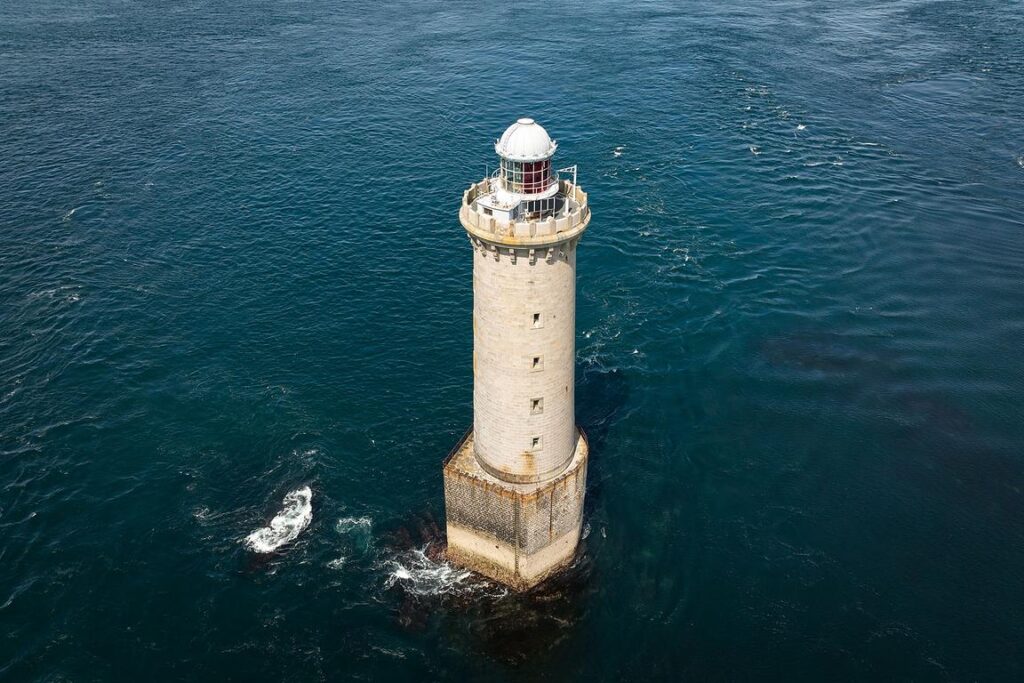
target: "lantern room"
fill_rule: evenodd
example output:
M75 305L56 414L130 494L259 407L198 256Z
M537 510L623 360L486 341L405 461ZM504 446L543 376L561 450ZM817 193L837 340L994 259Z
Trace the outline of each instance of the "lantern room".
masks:
M500 175L503 188L510 193L530 195L542 194L558 183L551 174L551 159L558 145L552 140L545 129L530 118L521 118L507 128L501 137L495 144L495 150L501 159Z
M552 169L551 161L558 145L540 124L530 118L520 118L505 130L493 147L500 158L500 168L489 180L491 188L479 197L478 201L484 214L493 216L500 221L535 220L557 215L566 205L565 197L560 195L558 175Z

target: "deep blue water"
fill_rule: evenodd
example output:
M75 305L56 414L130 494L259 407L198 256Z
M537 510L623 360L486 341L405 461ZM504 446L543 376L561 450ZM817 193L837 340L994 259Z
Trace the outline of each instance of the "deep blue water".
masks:
M0 680L550 680L1022 680L1024 665L1024 4L1013 0L554 3L68 2L17 0L0 5ZM577 412L593 443L585 552L562 583L535 596L508 596L416 556L443 515L440 462L471 419L471 250L455 215L462 190L495 164L491 141L518 116L534 116L560 141L559 165L577 163L595 215L579 253ZM313 523L269 562L252 556L241 540L275 515L285 494L308 484L313 490Z

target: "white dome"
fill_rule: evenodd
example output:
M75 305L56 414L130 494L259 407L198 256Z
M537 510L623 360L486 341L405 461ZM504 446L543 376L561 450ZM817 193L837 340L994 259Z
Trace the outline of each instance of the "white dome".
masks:
M557 145L549 136L546 130L532 119L528 118L520 118L517 122L508 127L501 137L495 144L495 151L503 158L515 161L537 161L551 157L554 153Z

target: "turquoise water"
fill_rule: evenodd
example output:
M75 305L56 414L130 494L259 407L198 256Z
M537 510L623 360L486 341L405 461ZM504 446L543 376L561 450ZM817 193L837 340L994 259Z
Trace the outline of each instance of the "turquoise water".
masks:
M439 679L870 680L1020 680L1024 673L1024 295L1024 8L1019 1L552 3L101 2L6 2L0 13L0 678L11 681ZM595 215L578 255L578 418L593 440L585 549L579 564L556 585L529 596L510 596L431 559L443 510L440 461L471 420L471 251L455 215L462 190L496 163L490 143L517 116L535 116L560 142L560 165L577 163ZM279 513L286 493L311 488L312 522L270 559L253 555L242 540Z

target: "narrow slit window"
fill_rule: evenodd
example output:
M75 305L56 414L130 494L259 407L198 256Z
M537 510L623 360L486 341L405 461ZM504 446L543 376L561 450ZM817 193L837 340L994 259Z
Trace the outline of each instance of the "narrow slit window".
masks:
M532 327L535 329L543 327L542 316L541 318L541 313L533 313L532 318Z
M542 449L542 437L538 436L533 436L531 442L531 450L535 451Z
M531 371L539 371L543 369L543 360L542 356L536 356L532 358L531 365Z
M543 398L533 398L530 402L530 408L531 414L535 415L543 413Z

